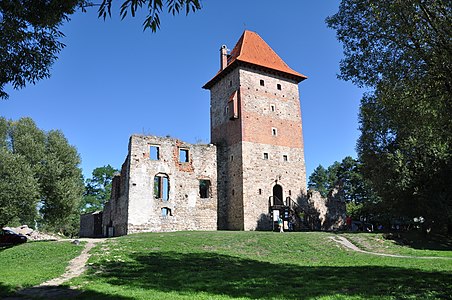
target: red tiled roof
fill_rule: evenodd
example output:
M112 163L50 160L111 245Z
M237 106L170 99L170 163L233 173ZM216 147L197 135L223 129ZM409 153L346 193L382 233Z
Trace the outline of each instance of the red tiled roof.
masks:
M242 62L251 64L262 67L289 75L300 82L308 77L295 71L288 66L273 50L257 33L251 31L245 30L237 43L229 55L226 68L224 70L220 70L209 82L204 85L204 88L210 88L219 78L221 74L227 70L230 66L236 62Z

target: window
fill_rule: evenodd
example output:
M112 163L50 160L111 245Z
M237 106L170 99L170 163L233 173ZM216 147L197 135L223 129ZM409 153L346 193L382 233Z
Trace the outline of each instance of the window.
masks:
M179 162L184 163L189 162L189 150L187 149L179 149Z
M269 156L268 153L264 153L263 155L263 159L266 160L268 160Z
M154 177L154 195L156 199L161 199L164 201L168 201L169 191L169 179L167 175L165 174L159 174Z
M150 146L150 160L158 160L160 159L159 154L159 147L157 146Z
M232 87L232 80L229 81L229 86Z
M273 136L277 136L277 129L276 128L272 128L272 134Z
M210 196L210 180L199 180L199 190L200 198L209 198Z
M167 207L163 207L161 210L161 215L163 218L167 218L168 216L172 216L171 209Z
M288 156L287 155L283 155L283 161L288 161Z
M259 189L258 191L259 195L262 195L262 189Z
M234 158L233 155L231 155L230 159L232 162Z
M272 104L271 107L271 111L274 112L275 112L276 108L275 110L275 105Z
M264 80L260 80L260 86L264 86Z
M277 84L277 89L280 90L281 90L281 84Z

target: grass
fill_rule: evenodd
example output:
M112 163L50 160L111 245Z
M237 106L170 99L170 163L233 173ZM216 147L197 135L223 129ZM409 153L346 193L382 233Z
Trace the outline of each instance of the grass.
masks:
M343 248L330 239L333 234L322 232L302 232L281 234L270 232L185 232L136 234L110 240L96 247L89 261L90 267L84 275L72 280L69 284L78 286L83 292L77 299L353 299L451 299L452 291L452 259L399 258L375 256L351 251ZM380 248L389 253L403 254L407 249L392 243ZM432 252L418 252L409 252L418 256L432 256ZM448 249L435 254L450 257L452 251ZM379 235L369 235L371 241L377 239Z
M452 238L445 236L434 236L431 238L427 239L422 235L415 232L399 233L393 234L383 233L369 234L359 232L361 233L342 233L341 235L345 237L351 241L361 249L372 252L384 253L411 256L417 256L444 257L448 257L452 258Z
M63 274L70 260L79 255L83 248L83 244L79 246L66 242L46 241L48 242L29 242L15 246L9 247L0 247L0 297L8 295L19 289L36 285Z

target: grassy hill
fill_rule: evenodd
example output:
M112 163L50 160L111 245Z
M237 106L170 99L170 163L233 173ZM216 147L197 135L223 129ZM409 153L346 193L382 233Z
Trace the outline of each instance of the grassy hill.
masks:
M86 291L78 298L83 299L271 299L450 299L452 292L452 259L399 258L377 256L349 251L328 238L334 234L321 232L278 233L268 232L176 232L139 234L118 238L99 246L91 258L89 273L70 282ZM452 256L452 251L432 251L414 250L407 253L406 248L386 241L382 252L418 255ZM369 241L376 240L374 250L381 235L367 235Z
M93 249L87 273L66 284L84 291L76 299L452 299L452 249L424 250L411 248L386 240L380 234L342 234L366 249L375 252L418 256L414 258L398 258L377 256L351 251L331 240L333 233L317 232L276 233L270 232L186 232L137 234L108 240ZM0 251L0 288L5 296L12 289L37 283L63 272L65 264L80 251L80 247L67 243L41 242L22 245ZM27 270L25 261L33 257L40 263L30 265ZM47 276L38 276L47 269L56 269ZM11 277L15 265L22 267ZM424 256L439 256L432 259Z

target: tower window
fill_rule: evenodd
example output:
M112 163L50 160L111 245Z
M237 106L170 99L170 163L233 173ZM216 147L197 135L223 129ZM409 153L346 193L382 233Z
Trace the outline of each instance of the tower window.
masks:
M287 155L283 155L283 161L288 161L288 156Z
M264 85L264 80L260 80L260 86L264 86L265 84Z
M229 81L229 86L232 87L232 80Z
M164 201L168 201L169 191L169 179L167 175L165 174L159 174L154 177L154 195L156 199L161 199Z
M199 190L200 198L209 198L210 196L210 192L209 194L210 188L210 180L199 180Z
M276 128L272 128L272 134L273 136L277 136L277 129Z
M266 160L268 160L269 156L268 153L264 153L263 155L263 159Z
M277 84L277 89L280 90L281 90L281 84Z
M158 160L160 159L159 154L159 147L157 146L150 146L150 160Z
M187 149L179 149L179 162L184 163L189 162L189 150Z
M270 107L271 111L274 112L275 112L276 108L275 109L275 105L272 104Z
M259 189L258 191L259 195L262 195L262 189Z

